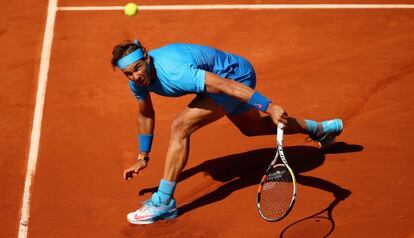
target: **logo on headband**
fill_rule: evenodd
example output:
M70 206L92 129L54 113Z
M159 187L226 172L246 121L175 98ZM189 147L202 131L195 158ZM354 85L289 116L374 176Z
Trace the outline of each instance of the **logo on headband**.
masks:
M140 48L136 50L127 55L122 58L117 62L117 66L122 70L128 66L129 65L135 62L144 58L144 53L142 49Z

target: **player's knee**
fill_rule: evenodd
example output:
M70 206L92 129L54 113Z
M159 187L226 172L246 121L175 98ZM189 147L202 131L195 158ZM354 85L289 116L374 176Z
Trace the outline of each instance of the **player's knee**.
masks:
M185 137L189 136L188 129L188 127L185 121L181 118L175 118L172 122L170 128L171 138L174 138L181 139Z

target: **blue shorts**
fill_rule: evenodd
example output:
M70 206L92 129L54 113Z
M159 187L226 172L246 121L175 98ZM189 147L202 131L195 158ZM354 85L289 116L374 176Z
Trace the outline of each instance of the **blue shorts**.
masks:
M211 93L206 94L218 105L220 106L224 106L224 110L227 114L232 115L236 115L249 110L254 107L251 106L246 103L243 102L236 99L225 94L219 93L220 94ZM256 84L256 76L254 72L254 70L252 73L239 76L235 77L231 76L229 78L244 84L245 85L253 89L255 88Z

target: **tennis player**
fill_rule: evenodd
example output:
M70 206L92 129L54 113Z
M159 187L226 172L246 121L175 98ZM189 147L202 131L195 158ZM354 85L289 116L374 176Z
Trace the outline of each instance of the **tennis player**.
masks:
M278 121L285 125L285 134L302 133L307 134L313 140L319 143L322 149L329 148L343 129L343 124L340 119L336 119L319 122L311 120L305 120L289 117L286 111L269 98L254 90L256 83L255 71L250 63L242 57L205 46L193 44L171 44L149 51L144 48L136 39L134 42L126 41L115 46L112 53L112 66L121 69L129 81L129 85L138 102L139 145L140 151L136 162L129 168L124 171L124 178L130 180L148 165L153 136L155 115L151 99L151 93L169 97L176 97L188 94L195 94L194 99L173 120L170 129L170 139L165 161L164 173L157 191L137 210L128 214L127 218L130 223L137 224L149 224L161 219L171 219L176 217L178 213L173 195L176 187L176 182L188 159L190 135L198 129L223 117L227 116L238 129L246 136L252 136L276 134Z

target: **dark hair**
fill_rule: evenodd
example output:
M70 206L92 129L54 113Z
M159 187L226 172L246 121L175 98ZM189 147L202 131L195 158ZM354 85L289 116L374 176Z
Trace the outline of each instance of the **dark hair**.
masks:
M111 63L114 69L117 67L117 62L126 55L127 55L136 50L141 48L146 56L146 49L142 46L140 42L134 42L127 40L115 46L112 52L112 58Z

